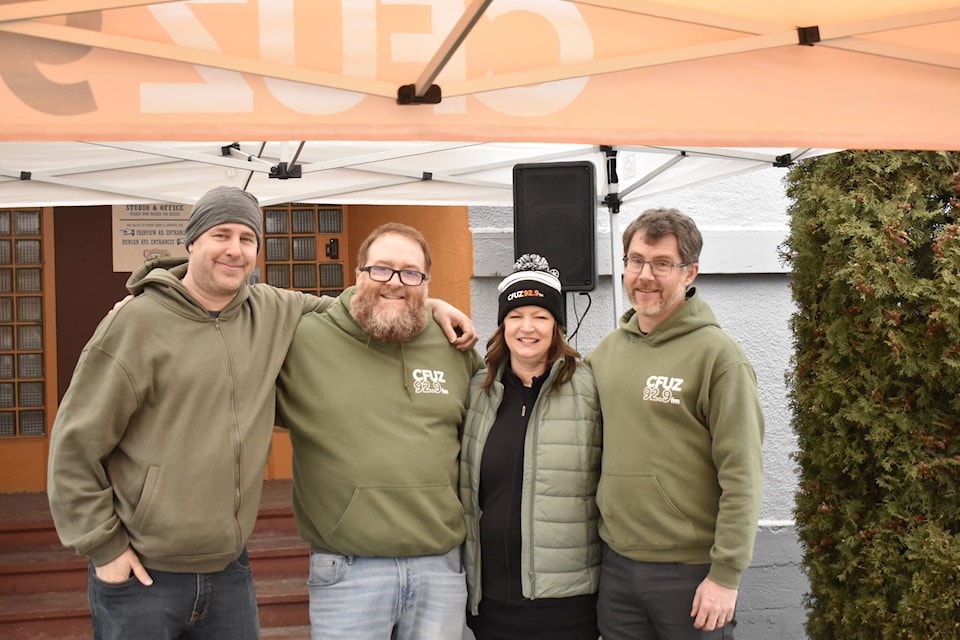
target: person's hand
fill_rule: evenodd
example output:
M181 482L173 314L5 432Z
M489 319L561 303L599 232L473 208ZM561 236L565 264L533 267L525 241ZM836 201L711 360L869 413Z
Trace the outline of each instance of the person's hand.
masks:
M133 548L128 546L117 558L101 566L95 568L97 578L106 583L121 583L127 581L132 573L144 586L151 586L153 582Z
M724 587L706 577L698 587L696 591L690 616L695 618L693 627L705 631L712 631L722 627L733 619L738 594L738 590Z
M131 294L128 294L127 296L115 303L111 310L112 311L116 311L120 309L125 303L133 299L135 297Z
M469 351L479 339L471 319L457 308L442 300L431 298L429 301L434 317L450 342L460 351Z

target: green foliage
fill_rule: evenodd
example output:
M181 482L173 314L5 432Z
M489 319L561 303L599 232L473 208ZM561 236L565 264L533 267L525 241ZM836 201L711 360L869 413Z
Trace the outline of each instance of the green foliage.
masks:
M795 515L804 551L804 564L809 580L807 633L812 640L881 639L954 640L960 636L960 228L960 152L899 152L847 151L802 162L786 178L792 218L790 235L782 255L793 271L793 296L798 308L792 319L795 347L792 371L788 376L800 478Z

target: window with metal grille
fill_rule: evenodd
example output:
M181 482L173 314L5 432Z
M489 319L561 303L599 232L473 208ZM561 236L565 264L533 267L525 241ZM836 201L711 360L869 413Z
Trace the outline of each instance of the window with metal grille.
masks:
M274 286L316 294L336 296L345 288L343 251L347 250L344 228L342 207L301 203L267 206L264 210L265 219L264 238L265 262L265 282Z
M37 209L0 209L0 437L43 436L46 432L44 363L43 300L41 211Z

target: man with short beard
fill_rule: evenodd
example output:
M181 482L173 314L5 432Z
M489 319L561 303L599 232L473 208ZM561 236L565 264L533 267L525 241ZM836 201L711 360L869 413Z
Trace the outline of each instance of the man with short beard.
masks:
M462 352L451 346L425 306L432 258L424 238L416 229L392 222L376 228L359 248L357 285L346 290L326 313L305 316L299 324L278 380L278 423L289 428L293 447L293 502L298 531L311 547L309 586L312 640L388 639L459 638L465 623L466 589L459 550L466 534L462 508L457 497L459 437L469 379L483 364L478 352Z
M263 238L263 214L254 195L235 187L220 185L197 200L184 231L188 258L151 259L131 275L127 287L137 296L119 305L102 321L81 354L51 431L48 484L50 508L62 542L89 558L89 595L95 640L193 637L250 640L260 637L257 602L246 543L255 526L274 422L276 378L301 316L328 308L334 300L249 282ZM461 328L456 348L470 349L476 339L468 318L442 301L429 301L451 336Z
M599 628L604 640L732 640L740 577L751 561L761 496L763 418L754 370L741 348L721 329L710 307L692 285L698 274L702 237L693 220L675 209L649 209L632 222L623 233L624 287L633 308L621 316L618 329L607 335L586 359L593 369L600 400L603 423L602 473L597 494L603 551L598 603Z

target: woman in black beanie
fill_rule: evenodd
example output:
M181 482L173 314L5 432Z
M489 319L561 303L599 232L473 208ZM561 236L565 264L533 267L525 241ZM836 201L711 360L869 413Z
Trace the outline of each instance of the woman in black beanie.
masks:
M595 495L600 473L601 423L598 399L592 373L564 338L563 294L558 275L541 256L527 253L518 260L513 271L499 286L498 329L487 343L486 368L472 379L461 450L460 493L467 521L466 562L468 589L468 624L478 640L511 639L596 640L599 635L595 609L600 567L600 540L597 532L598 512Z

